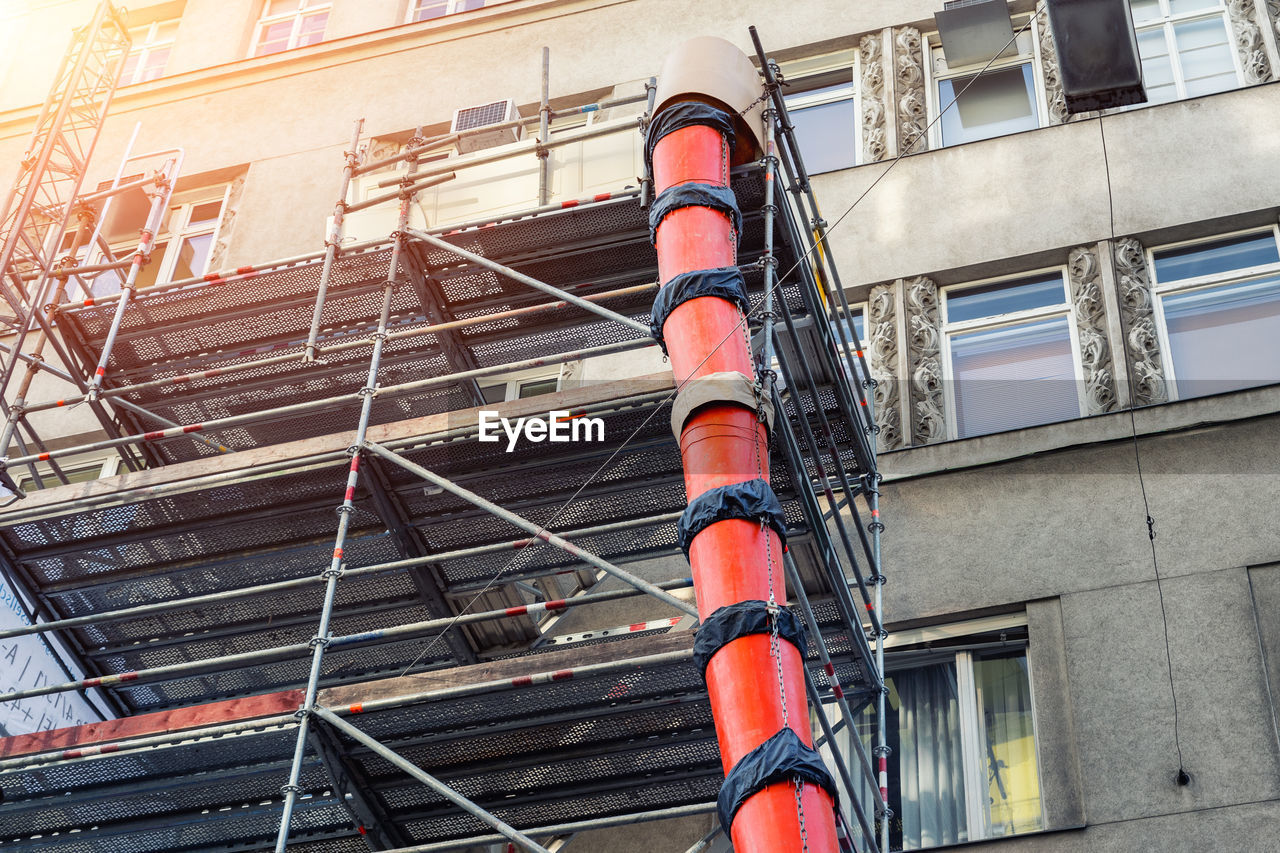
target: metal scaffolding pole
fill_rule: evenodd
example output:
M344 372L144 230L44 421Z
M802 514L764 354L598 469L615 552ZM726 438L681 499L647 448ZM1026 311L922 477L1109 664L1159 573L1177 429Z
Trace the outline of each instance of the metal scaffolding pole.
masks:
M493 503L445 478L377 444L364 442L365 448L412 473L457 496L548 543L589 564L689 615L697 617L696 608L657 586L577 546L560 536L549 532L542 527Z
M285 853L293 808L302 789L300 785L301 772L308 742L307 733L318 690L324 653L329 640L330 622L334 609L338 581L342 575L345 561L343 551L352 514L355 510L354 498L359 476L359 464L377 390L377 380L397 279L397 271L404 244L403 232L408 220L410 196L405 194L400 204L398 229L383 287L383 298L365 386L359 393L361 404L358 424L350 451L352 457L345 494L339 509L339 522L331 565L322 574L326 582L318 629L313 642L312 662L303 701L298 712L299 718L296 744L288 781L282 789L284 796L280 825L275 847L276 853Z
M440 781L324 707L316 706L312 712L331 726L364 746L408 775L421 782L433 791L492 828L505 838L532 853L551 853L546 849Z
M347 205L347 196L354 171L358 165L358 145L364 118L355 121L350 148L344 152L344 165L339 196L334 208L331 225L325 239L324 259L314 308L312 321L307 340L304 361L312 361L315 357L316 340L321 323L332 267L342 240L344 217Z

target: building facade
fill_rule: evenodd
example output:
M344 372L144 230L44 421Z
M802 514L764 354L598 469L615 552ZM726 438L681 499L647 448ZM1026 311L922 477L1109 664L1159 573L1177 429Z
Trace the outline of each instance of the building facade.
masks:
M539 116L545 46L549 49L550 118L545 188L534 155L478 165L417 193L406 220L415 230L495 220L530 207L643 189L645 88L672 47L690 36L719 35L751 54L750 24L779 68L792 121L850 313L829 309L858 333L874 384L883 543L890 849L931 849L961 844L992 851L1274 849L1280 830L1280 527L1280 450L1280 5L1270 0L1131 0L1149 104L1098 113L1068 115L1045 4L1009 2L1009 46L997 55L950 63L935 18L942 0L705 4L644 0L331 0L135 2L128 23L132 43L84 187L156 167L128 155L181 148L181 168L138 291L178 281L384 238L398 227L394 203L346 212L337 242L332 220L348 154L369 163L455 129L460 109L496 106L499 119ZM71 27L92 17L94 2L32 3L9 15L0 67L0 164L15 172ZM484 375L451 409L577 393L670 372L661 350L652 347ZM569 647L625 625L655 632L679 628L679 611L642 597L568 611L530 629L470 635L484 662L532 645ZM580 832L565 849L684 851L716 825L709 814ZM150 472L120 472L120 458L99 451L67 459L69 480L102 478L96 492L52 482L42 504L151 486ZM39 413L40 430L55 451L103 437L87 405ZM527 148L536 124L482 143L440 144L415 167L444 175L451 159ZM613 586L581 581L525 599L517 584L467 589L496 608ZM402 163L352 179L348 205L378 197L405 175ZM34 844L22 804L0 803L0 847ZM178 455L148 462L174 481L214 475L209 458ZM83 675L110 673L114 658L73 642L56 648ZM121 212L103 224L103 242L127 257L141 227ZM679 553L637 559L636 572L656 583L687 574ZM136 523L122 508L113 528L65 528L82 553ZM108 271L65 298L79 304L119 293L120 277ZM272 305L261 305L246 345L298 345L274 336ZM27 399L56 398L64 384L42 374ZM166 361L175 331L153 353L132 342L138 363ZM18 501L0 519L12 531L33 519ZM875 747L871 708L862 710L855 737ZM58 838L97 829L68 812ZM59 725L94 713L64 699ZM34 493L34 472L12 468L14 484ZM87 701L112 717L122 709L92 691ZM410 364L400 378L409 382L439 367ZM222 417L254 405L227 396ZM181 400L165 412L183 425Z

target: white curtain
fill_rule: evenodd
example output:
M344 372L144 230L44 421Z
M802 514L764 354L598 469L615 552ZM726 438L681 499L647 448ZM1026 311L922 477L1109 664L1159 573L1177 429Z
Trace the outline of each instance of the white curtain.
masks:
M896 754L900 773L902 849L911 850L968 840L959 714L954 663L923 667L894 674L894 680L900 701L898 735Z

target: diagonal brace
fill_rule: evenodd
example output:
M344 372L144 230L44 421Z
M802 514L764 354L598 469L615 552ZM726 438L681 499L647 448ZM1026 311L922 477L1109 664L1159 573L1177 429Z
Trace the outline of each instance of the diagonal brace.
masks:
M609 320L622 324L648 337L651 333L649 326L572 294L453 244L426 232L410 228L405 232L412 238L453 254L520 283L538 290Z
M376 740L322 706L313 706L312 712L334 728L355 740L432 790L480 820L514 843L530 853L550 853L547 849L510 826Z
M697 618L698 614L693 606L655 585L591 553L522 517L462 487L448 479L428 470L381 446L371 442L365 442L364 448L447 491L528 532L536 538L562 549L571 555L676 608L682 612Z

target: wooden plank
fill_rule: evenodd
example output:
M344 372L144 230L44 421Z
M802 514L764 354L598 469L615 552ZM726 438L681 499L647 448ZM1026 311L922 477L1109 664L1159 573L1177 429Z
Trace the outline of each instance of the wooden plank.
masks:
M239 473L248 478L262 465L296 463L297 468L328 454L343 454L350 444L352 432L342 432L232 453L117 476L36 491L0 514L0 525L56 516L72 511L63 505L72 500L119 497L139 501L185 489L188 482L197 478ZM673 376L668 372L604 383L595 383L547 395L487 405L482 408L512 419L544 414L552 409L572 409L674 389ZM368 437L371 442L385 443L407 439L429 439L450 430L476 425L481 406L369 427Z
M321 690L318 695L318 704L333 708L343 708L376 700L393 699L437 690L510 679L522 676L675 651L691 649L694 641L693 632L684 631L575 648L570 647L541 654L456 667L414 675L338 686Z
M77 726L12 736L0 739L0 759L50 751L108 743L169 732L191 730L206 726L251 720L296 711L305 697L301 690L286 691L180 708Z

